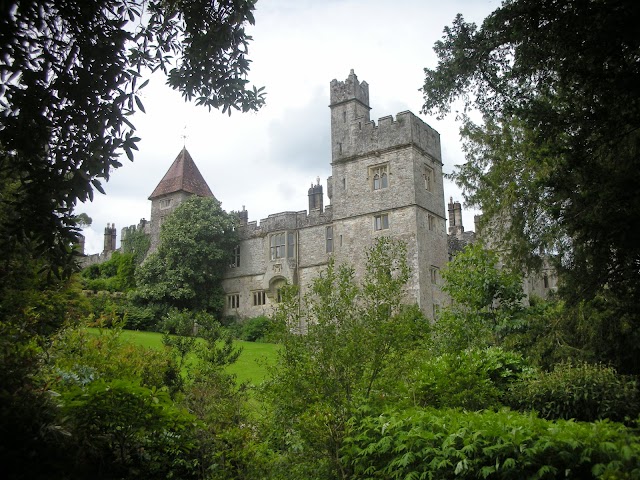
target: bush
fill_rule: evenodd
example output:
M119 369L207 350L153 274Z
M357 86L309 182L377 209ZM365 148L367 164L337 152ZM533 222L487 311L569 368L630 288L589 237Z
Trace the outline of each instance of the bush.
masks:
M264 341L269 338L272 328L272 320L264 316L260 316L245 320L242 324L242 329L240 333L240 339L251 342Z
M153 305L142 306L131 303L127 305L125 318L126 322L126 328L134 330L157 331L158 329L158 319L164 314L164 309Z
M510 407L522 410L536 410L541 417L549 419L572 419L590 421L607 418L614 421L629 421L637 417L640 412L640 397L637 381L631 377L618 374L613 368L598 364L594 365L585 363L576 364L568 363L560 363L550 372L539 371L513 386L509 399Z
M562 420L554 422L541 419L532 414L527 415L509 411L462 412L455 410L421 410L412 409L401 412L366 416L360 419L352 419L353 428L341 451L344 466L352 472L350 479L369 479L378 478L393 479L426 478L443 479L450 478L463 479L494 478L519 480L524 478L549 479L559 478L576 479L603 478L640 478L640 442L633 432L622 425L607 422L583 423Z
M85 289L91 290L95 292L101 291L120 292L128 291L135 288L135 261L132 254L122 254L116 250L108 261L95 265L91 265L83 270L81 275L84 281Z
M199 426L195 418L185 410L175 406L166 392L139 386L134 382L119 380L108 382L100 380L91 383L84 387L73 388L62 395L63 410L71 431L70 446L75 452L75 463L69 467L76 470L74 478L198 478L198 460L194 453L197 444L196 433Z
M474 410L499 407L510 386L528 367L521 355L494 347L481 350L473 349L458 353L445 354L428 360L420 365L419 373L414 380L415 394L418 404L422 406L443 407L457 407Z

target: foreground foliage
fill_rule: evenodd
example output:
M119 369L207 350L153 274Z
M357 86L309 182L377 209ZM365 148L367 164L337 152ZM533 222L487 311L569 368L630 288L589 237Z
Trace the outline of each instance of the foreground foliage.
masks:
M640 442L635 434L619 424L606 422L582 423L567 421L551 422L537 418L534 414L521 414L508 411L465 412L456 410L409 409L401 412L390 412L379 415L364 415L353 422L354 430L345 442L342 452L345 463L353 466L353 479L411 479L415 478L454 479L500 478L505 479L547 479L562 478L575 479L606 478L631 479L640 477Z
M403 354L415 346L420 332L427 324L419 311L402 305L404 290L409 274L404 243L382 237L368 252L366 272L361 284L355 281L353 268L348 265L336 265L331 261L327 269L316 278L301 303L295 289L285 289L283 302L279 306L275 318L283 332L281 351L271 381L267 383L264 391L271 420L267 422L271 444L280 455L275 471L287 478L345 478L349 469L341 462L339 453L348 429L348 420L361 404L383 402L390 389L385 386L394 382L391 367L397 362L402 362Z

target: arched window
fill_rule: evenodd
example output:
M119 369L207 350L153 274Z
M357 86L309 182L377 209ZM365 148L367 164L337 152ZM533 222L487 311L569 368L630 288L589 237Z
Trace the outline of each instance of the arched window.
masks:
M388 187L389 183L389 179L388 164L384 164L375 166L370 168L369 173L370 174L369 178L372 178L372 190L378 190L383 189Z

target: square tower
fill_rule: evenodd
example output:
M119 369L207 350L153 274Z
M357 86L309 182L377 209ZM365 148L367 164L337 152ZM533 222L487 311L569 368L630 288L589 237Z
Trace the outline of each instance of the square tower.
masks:
M412 275L409 284L409 293L428 317L433 317L435 311L443 302L440 273L447 260L447 240L445 228L445 210L440 140L439 134L414 114L407 111L379 119L378 125L369 119L369 88L366 82L359 82L352 70L345 82L332 80L331 87L332 176L330 180L331 205L336 243L335 254L338 259L355 264L357 275L364 274L366 247L372 245L377 237L386 236L403 240L407 245Z

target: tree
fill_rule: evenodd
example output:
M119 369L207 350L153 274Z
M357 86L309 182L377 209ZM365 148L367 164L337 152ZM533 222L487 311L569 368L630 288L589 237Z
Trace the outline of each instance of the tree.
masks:
M339 451L348 432L348 420L358 407L371 402L383 402L394 395L388 386L391 368L403 362L403 355L415 346L417 335L428 326L418 309L403 305L404 290L409 274L404 243L383 237L368 251L366 273L361 283L356 282L353 268L346 264L336 265L332 259L327 268L311 283L309 292L301 303L295 287L285 287L275 318L284 333L279 358L266 392L273 409L271 433L284 453L285 471L292 467L287 461L293 461L296 469L287 473L294 478L346 478L347 473L340 460Z
M180 92L185 99L210 108L222 108L223 112L256 110L265 103L262 89L250 88L246 78L250 63L246 56L250 38L245 31L245 25L253 23L254 0L181 1L143 0L15 0L1 3L0 11L0 174L19 184L20 197L6 200L16 212L12 221L3 224L3 255L11 254L20 243L31 242L38 256L46 256L53 265L69 265L70 245L77 241L77 223L73 213L77 201L91 200L95 189L104 194L100 181L108 180L111 169L121 167L120 157L123 152L131 161L138 141L130 117L136 110L145 111L137 93L148 83L141 81L145 73L160 70L166 74L168 84Z
M451 305L442 310L434 328L437 349L444 352L458 352L471 347L483 347L499 343L501 331L508 330L516 321L523 308L521 301L524 296L522 289L522 274L500 264L498 256L495 252L486 248L480 242L468 245L441 271L445 282L443 289L451 298Z
M510 254L522 263L534 265L542 254L555 254L568 288L564 293L571 302L592 298L603 290L637 318L640 295L640 247L633 229L640 221L640 195L636 186L640 181L640 88L638 62L640 39L634 32L640 17L640 5L629 0L507 0L485 20L480 28L458 16L434 47L440 61L436 69L426 69L424 112L448 113L456 99L461 99L464 107L462 132L468 161L451 175L464 190L466 203L482 209L494 236L510 246ZM473 107L482 114L482 122L476 125L467 114Z
M224 305L224 293L221 287L221 282L224 273L230 264L232 252L238 241L236 230L237 217L222 210L220 202L213 198L193 196L184 202L166 219L161 228L159 250L150 256L136 271L137 297L145 302L158 303L179 309L208 310L214 313L220 313Z

